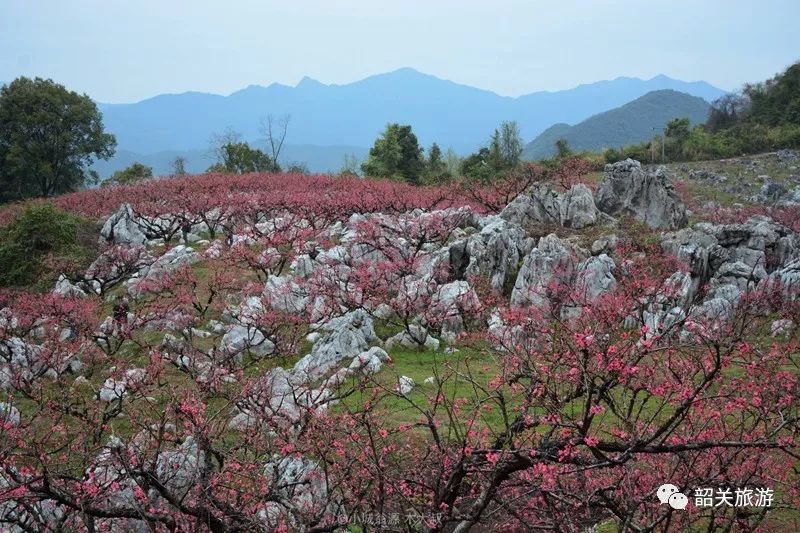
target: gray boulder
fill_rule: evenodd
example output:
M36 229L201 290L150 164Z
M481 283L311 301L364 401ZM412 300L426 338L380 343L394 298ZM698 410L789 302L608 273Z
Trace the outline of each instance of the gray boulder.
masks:
M492 215L481 220L481 230L450 245L442 256L442 260L447 261L451 280L465 280L472 276L481 276L489 278L491 286L495 291L500 292L507 286L511 284L516 277L520 258L531 249L534 242L519 225L509 222L497 215Z
M265 465L264 475L265 489L269 490L270 501L265 502L263 509L257 514L265 531L275 531L288 524L291 531L302 531L306 528L296 518L322 502L329 502L331 499L328 493L324 474L317 463L305 457L288 456L282 457L276 456ZM338 512L335 504L329 503L325 512L334 517Z
M320 329L323 334L315 343L310 353L305 356L295 364L293 372L304 381L308 381L320 378L334 368L340 361L353 358L366 351L370 344L377 341L372 320L368 314L362 310L356 310L335 318L322 325Z
M378 372L382 368L383 364L389 362L391 359L385 350L379 347L375 346L353 358L347 370L350 372L356 372L364 374L373 374Z
M522 226L540 224L558 225L576 229L581 229L596 223L601 219L601 214L595 205L591 190L584 184L573 185L571 189L563 194L558 193L545 184L537 184L532 187L529 193L520 195L501 211L499 216L511 224Z
M499 216L509 223L522 226L533 224L560 224L561 216L561 206L562 198L559 194L543 183L532 186L528 194L522 194L517 197L500 212Z
M769 281L774 282L779 282L785 297L788 299L793 300L800 298L800 257L790 262L782 268L770 275Z
M387 339L385 343L386 348L390 350L398 346L408 349L418 349L422 347L428 350L438 351L440 345L440 341L429 334L425 328L416 324L410 324L408 328Z
M266 283L262 293L273 309L289 313L301 313L304 309L308 302L308 295L306 290L299 286L297 282L292 278L288 276L270 276Z
M98 393L98 397L101 401L108 402L120 401L128 392L128 388L138 384L145 378L146 370L135 368L126 371L123 378L118 380L111 378L106 379Z
M178 449L161 452L157 457L156 466L156 473L159 481L164 486L176 497L180 499L184 497L200 478L205 461L205 456L203 451L199 449L193 437L188 435Z
M609 235L605 235L595 240L591 245L591 251L592 255L609 254L613 252L617 246L618 242L618 238L614 233Z
M275 344L265 337L261 331L253 327L241 325L234 325L222 336L220 347L226 353L233 356L239 361L241 361L241 355L244 351L248 351L255 356L262 357L272 354L275 348Z
M577 267L576 284L577 288L585 299L590 302L595 300L603 294L613 290L617 284L616 278L614 277L613 273L616 266L613 260L606 254L590 257L582 261Z
M397 383L396 390L399 394L404 395L408 394L416 385L415 381L411 378L406 376L400 376Z
M148 239L137 222L137 218L130 204L125 203L120 206L117 212L107 219L101 231L100 240L100 244L146 244Z
M664 234L662 238L662 248L675 256L689 267L693 277L701 284L716 276L746 278L760 281L770 272L784 266L800 255L800 237L789 229L767 217L755 216L740 224L717 225L701 223L692 228Z
M699 305L692 308L691 312L691 316L697 319L701 319L703 323L716 327L730 320L737 306L742 294L740 290L736 285L730 284L726 284L718 286L710 291L709 296Z
M676 193L673 185L662 168L654 172L645 172L638 161L628 159L617 163L606 165L604 178L595 195L595 205L604 213L614 216L628 216L640 221L652 228L676 229L685 226L688 220L685 206Z
M479 309L480 301L477 294L467 281L459 280L440 286L433 296L431 303L431 309L432 315L437 317L437 322L442 324L443 332L447 331L451 339L463 330L464 325L462 313L470 313Z
M561 199L560 210L560 224L565 227L576 229L581 229L596 224L601 214L597 208L594 201L591 190L584 184L574 184L570 190L565 193Z
M128 281L128 293L135 298L145 292L146 286L145 282L159 279L160 276L173 271L184 265L190 265L200 261L201 256L191 248L184 245L178 245L171 249L155 260L152 264L144 266L138 273L136 277L132 278Z
M87 296L86 291L76 284L67 279L65 275L61 274L58 279L52 293L65 298L73 297L78 298L83 298Z
M773 204L778 202L788 195L789 191L785 185L779 182L772 181L769 176L765 176L764 182L759 192L752 200L757 203Z
M575 265L573 250L568 244L560 239L554 234L549 234L541 239L536 247L525 258L516 280L511 296L511 304L519 306L526 305L545 306L548 302L547 293L551 283L565 283L569 281L574 273Z
M21 419L20 411L14 406L5 402L0 402L0 427L7 425L13 427L19 426Z

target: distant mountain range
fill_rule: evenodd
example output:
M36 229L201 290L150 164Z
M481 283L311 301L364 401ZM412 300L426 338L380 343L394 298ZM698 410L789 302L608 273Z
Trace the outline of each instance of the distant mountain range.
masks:
M185 150L170 150L149 154L144 154L123 149L117 149L114 157L107 161L97 161L92 165L92 169L98 172L102 178L106 178L118 170L124 169L135 162L139 162L152 168L155 175L166 175L172 173L174 160L179 156L185 159L185 170L191 174L201 173L215 162L209 149ZM343 165L345 155L353 156L359 161L365 161L368 151L367 147L345 146L285 145L282 150L280 159L284 167L294 164L304 164L311 172L331 172L340 170Z
M574 151L599 150L611 147L619 147L645 141L662 132L669 121L676 118L689 118L693 124L704 122L708 116L710 104L702 98L673 90L660 90L651 92L620 107L597 114L573 126L562 123L555 124L543 132L525 147L523 158L536 160L552 156L555 152L555 142L563 137Z
M624 77L583 85L564 91L536 92L514 98L441 79L409 68L405 68L343 85L327 85L305 77L294 87L274 83L266 87L253 85L227 96L195 92L160 95L134 104L100 104L106 128L117 136L120 162L124 153L143 159L164 152L207 151L211 134L233 128L247 141L258 143L262 136L259 131L260 119L269 114L291 116L286 144L303 147L296 152L302 154L312 171L339 169L344 153L365 153L388 122L410 123L424 147L436 141L440 146L453 148L460 153L470 152L486 142L492 131L504 120L517 120L524 137L530 139L555 123L577 123L595 114L620 106L654 90L671 89L712 101L726 92L705 82L685 82L660 75L648 80ZM301 159L287 153L284 162ZM103 169L125 167L114 162ZM326 155L315 155L320 149Z

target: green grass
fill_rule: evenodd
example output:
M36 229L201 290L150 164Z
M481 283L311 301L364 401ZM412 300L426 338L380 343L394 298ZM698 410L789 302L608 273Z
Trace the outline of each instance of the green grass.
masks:
M434 399L439 390L451 402L457 399L467 400L466 412L471 412L478 402L486 399L489 382L500 373L500 364L491 357L466 348L452 354L441 352L400 349L391 351L392 362L384 366L380 372L371 377L368 386L345 398L337 409L358 411L376 391L382 398L376 407L389 425L413 424L423 420L423 413L419 410L432 412L435 419L447 429L451 422L449 417L441 405L433 412ZM502 431L506 426L502 411L496 404L488 403L480 412L479 423L496 431ZM401 375L412 378L416 384L413 390L404 397L393 392ZM428 377L435 377L439 382L425 383Z

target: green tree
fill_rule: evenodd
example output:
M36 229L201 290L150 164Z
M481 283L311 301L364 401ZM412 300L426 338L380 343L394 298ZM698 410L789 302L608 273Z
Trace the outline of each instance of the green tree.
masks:
M690 118L676 118L667 123L664 134L665 137L668 142L668 152L673 159L678 159L682 158L684 145L691 133L690 122Z
M518 166L524 148L524 144L519 129L517 121L507 121L502 123L497 133L503 168L513 168Z
M460 173L461 169L462 159L452 148L448 148L444 156L444 161L446 169L447 174L452 177L456 176Z
M212 166L210 170L240 174L252 172L280 172L281 168L275 161L262 151L251 147L245 142L231 142L225 144L220 147L220 154L221 160L216 165Z
M745 117L750 105L749 99L743 95L735 94L727 94L714 101L705 125L708 131L713 132L732 127Z
M690 131L690 118L676 118L667 123L665 131L665 136L671 139L677 140L679 142L683 142L689 137Z
M490 138L487 146L483 147L463 160L461 166L461 173L466 177L473 180L486 181L508 173L520 165L523 148L523 142L520 135L518 126L516 122L503 122L499 128L495 129Z
M409 183L418 184L420 180L420 176L424 168L424 159L416 135L412 132L411 125L388 124L384 132L376 141L374 145L370 150L367 161L361 165L365 175L375 177L385 177L404 180Z
M48 79L20 77L0 89L0 200L11 200L37 196L51 196L80 188L91 174L86 170L94 158L107 159L113 155L116 144L114 136L104 131L102 116L94 102L87 96L66 90L63 86Z
M150 167L138 162L136 162L125 169L116 172L102 185L129 185L144 179L148 179L153 177L153 169Z
M447 163L444 158L441 150L437 143L433 143L428 152L428 156L425 162L425 166L423 174L423 181L427 183L439 183L447 180L452 177L448 169Z
M743 92L750 102L748 117L751 121L769 126L775 126L789 124L800 124L800 61L790 66L782 73L764 82L755 84L749 84L745 86Z
M568 141L564 138L559 138L555 143L555 145L557 152L556 158L560 159L564 159L570 157L573 153L569 145Z
M496 160L492 153L491 149L487 147L481 147L479 151L464 158L461 163L460 173L471 180L487 182L496 177L498 170L495 166Z

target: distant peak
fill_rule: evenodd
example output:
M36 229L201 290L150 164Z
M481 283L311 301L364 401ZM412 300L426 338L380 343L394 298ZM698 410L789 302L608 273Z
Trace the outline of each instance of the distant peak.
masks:
M425 78L440 79L432 74L425 73L411 67L402 67L391 71L380 74L376 74L369 77L400 77Z
M308 87L323 86L324 84L308 76L305 76L297 83L296 87L299 88L304 87Z
M419 74L424 74L419 71L411 67L402 67L390 72L391 73L400 73Z

